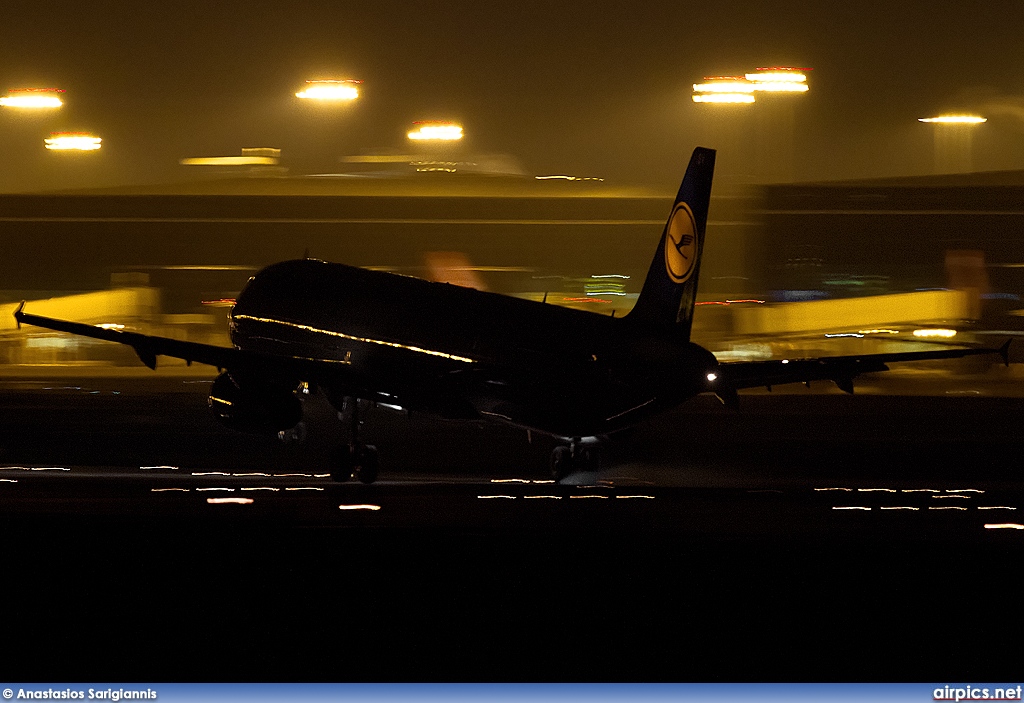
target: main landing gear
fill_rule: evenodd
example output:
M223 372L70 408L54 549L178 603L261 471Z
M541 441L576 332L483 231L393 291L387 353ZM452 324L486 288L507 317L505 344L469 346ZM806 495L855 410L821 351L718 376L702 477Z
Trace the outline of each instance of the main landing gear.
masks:
M363 444L358 437L358 432L361 422L359 417L360 403L359 398L345 397L343 405L344 411L338 415L343 417L345 413L349 413L350 429L350 442L333 451L330 458L332 468L330 477L337 482L344 482L354 477L364 484L370 484L376 481L378 474L378 458L376 446Z
M561 481L574 472L585 471L596 471L598 467L598 454L597 447L584 445L579 438L575 438L568 446L562 445L555 448L552 452L550 459L550 465L552 476L556 481Z

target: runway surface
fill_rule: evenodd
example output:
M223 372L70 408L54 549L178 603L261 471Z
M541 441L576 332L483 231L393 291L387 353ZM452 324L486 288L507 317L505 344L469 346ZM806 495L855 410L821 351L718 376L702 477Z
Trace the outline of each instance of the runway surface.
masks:
M306 402L309 439L299 447L228 432L206 415L204 378L135 374L127 378L10 378L0 384L0 527L3 531L5 666L16 678L192 680L977 680L1013 676L1020 658L1024 492L1020 478L1022 402L1007 384L958 379L926 395L886 397L884 385L867 384L865 396L809 392L747 395L736 412L701 397L605 449L602 470L564 486L550 483L543 468L551 445L513 429L439 423L377 409L369 414L364 437L381 447L382 479L371 487L327 479L325 453L339 431L332 410L315 397Z

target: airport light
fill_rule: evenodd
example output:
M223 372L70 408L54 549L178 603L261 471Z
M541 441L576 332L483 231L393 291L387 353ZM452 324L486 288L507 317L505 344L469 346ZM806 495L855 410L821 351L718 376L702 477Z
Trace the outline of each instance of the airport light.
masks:
M803 93L809 90L806 72L811 70L783 67L759 68L754 72L738 76L705 77L704 82L693 85L692 100L697 103L730 104L748 104L756 102L755 93Z
M709 93L705 94L694 94L692 98L694 102L699 103L730 104L750 104L755 102L754 95L746 93Z
M0 107L8 107L24 109L54 109L59 108L64 104L58 94L65 91L59 89L51 88L40 89L36 88L9 90L6 96L0 98Z
M454 141L461 140L464 136L462 126L452 122L440 121L418 121L413 124L418 126L413 130L408 132L407 136L410 140L419 141Z
M974 115L958 114L949 114L926 118L919 118L918 122L940 124L952 124L973 125L987 122L987 118Z
M296 93L295 96L301 99L312 100L320 102L337 102L352 101L359 97L358 85L363 82L359 80L347 79L343 80L307 80L305 89Z
M755 84L740 76L727 76L723 77L705 77L703 83L693 84L693 91L692 98L695 103L733 104L749 104L755 102L754 92Z
M86 133L79 133L65 132L63 133L52 133L50 137L44 140L46 150L63 151L95 151L101 148L102 138Z
M787 92L794 93L807 92L809 88L805 71L811 70L785 67L772 67L770 68L759 68L753 73L744 74L744 78L755 85L754 90L760 92Z

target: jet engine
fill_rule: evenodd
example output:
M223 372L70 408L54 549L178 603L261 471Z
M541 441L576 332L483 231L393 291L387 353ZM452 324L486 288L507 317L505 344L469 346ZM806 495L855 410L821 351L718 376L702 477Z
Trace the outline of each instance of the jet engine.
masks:
M220 423L233 430L254 434L272 435L291 428L298 424L302 418L302 405L294 390L286 385L271 383L261 379L252 379L236 373L226 372L219 375L212 385L208 403L210 410Z

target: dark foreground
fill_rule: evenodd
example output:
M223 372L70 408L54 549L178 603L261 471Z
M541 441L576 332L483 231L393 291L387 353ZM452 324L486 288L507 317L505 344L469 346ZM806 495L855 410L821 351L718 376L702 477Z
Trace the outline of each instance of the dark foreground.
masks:
M0 404L0 526L2 530L4 670L17 679L78 680L1000 680L1020 673L1024 530L985 526L1024 522L1020 421L1024 401L961 385L936 398L788 394L747 396L737 413L702 398L624 439L606 454L605 469L575 486L552 486L541 468L550 446L505 429L436 424L379 411L371 416L366 435L382 447L382 481L376 485L334 484L324 478L322 432L333 427L329 411L310 401L310 441L299 450L222 431L205 413L201 382L95 380L6 383Z

